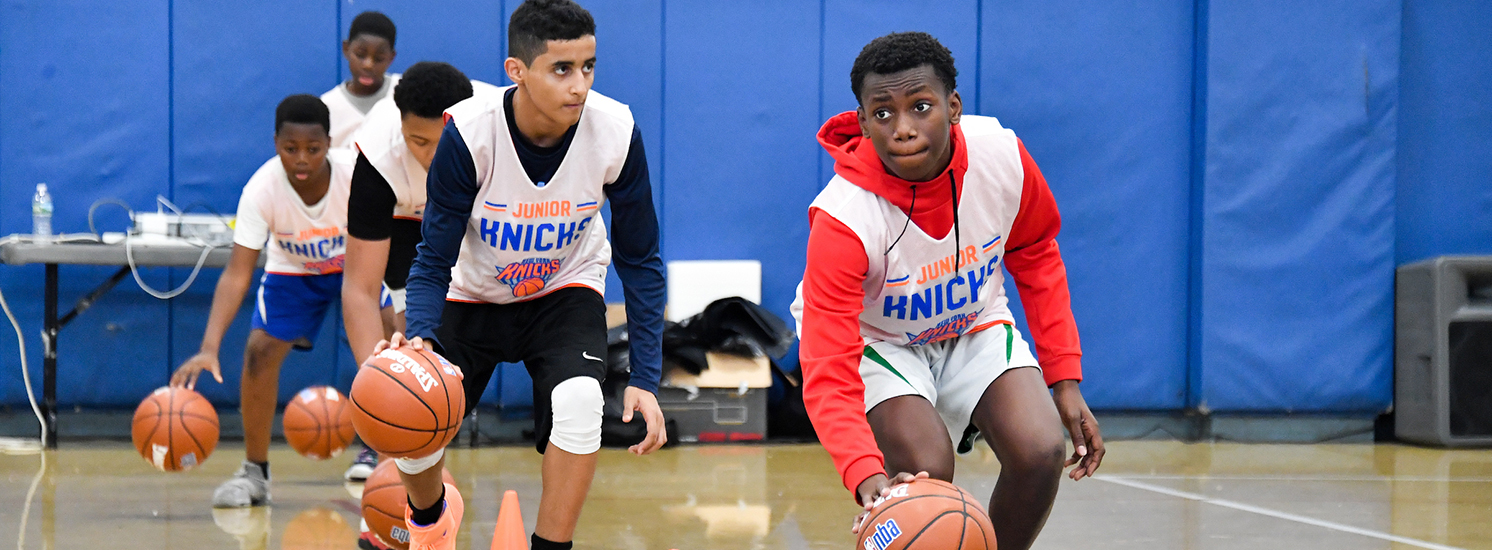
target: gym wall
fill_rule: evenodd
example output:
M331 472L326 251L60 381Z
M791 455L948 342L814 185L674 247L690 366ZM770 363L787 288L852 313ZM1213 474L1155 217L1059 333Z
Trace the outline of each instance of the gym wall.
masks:
M995 116L1019 135L1044 172L1063 213L1062 245L1085 352L1085 394L1096 410L1373 414L1391 405L1393 268L1435 254L1492 253L1492 106L1486 90L1492 89L1492 7L1472 1L1340 0L1322 2L1170 0L1144 2L811 0L756 2L588 0L598 23L599 59L595 89L631 105L647 146L666 260L751 258L763 262L763 302L785 318L804 264L806 207L833 172L814 136L824 119L855 106L847 77L853 58L868 40L891 31L925 30L939 37L957 57L960 93L969 112ZM30 232L29 203L36 182L48 182L56 201L55 232L87 232L87 209L98 198L115 197L148 211L159 193L182 205L231 213L247 177L272 154L273 107L288 93L322 93L348 76L339 46L354 15L369 8L386 12L399 27L395 72L425 59L449 61L474 78L502 85L506 17L518 2L416 2L392 0L216 3L0 0L0 234ZM58 397L63 406L129 408L197 349L218 272L207 269L186 295L171 302L155 301L127 280L61 332ZM348 387L355 365L331 316L314 352L292 354L282 372L282 397L314 382ZM0 267L0 283L25 330L34 382L39 389L42 267ZM198 384L219 407L233 408L249 310L244 308L222 346L226 384ZM0 337L0 407L25 408L14 339ZM61 309L111 274L112 269L62 266ZM510 366L502 377L504 405L527 402L523 369ZM145 269L145 280L158 288L181 283L187 269ZM121 230L127 218L107 205L96 215L101 230ZM622 299L613 276L607 299Z

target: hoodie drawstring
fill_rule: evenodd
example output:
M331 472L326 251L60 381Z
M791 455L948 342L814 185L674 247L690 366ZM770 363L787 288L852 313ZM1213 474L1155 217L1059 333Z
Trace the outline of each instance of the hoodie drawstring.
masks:
M912 196L907 215L907 219L901 232L886 250L883 254L889 254L889 253L905 234L911 222L911 216L915 209L916 189L916 184L911 185Z
M957 182L951 170L948 173L951 185L953 214L953 228L955 239L955 273L961 266L961 246L959 240L958 199L959 197Z

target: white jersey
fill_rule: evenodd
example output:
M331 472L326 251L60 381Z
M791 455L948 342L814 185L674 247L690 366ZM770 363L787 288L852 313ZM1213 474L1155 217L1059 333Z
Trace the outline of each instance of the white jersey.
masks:
M363 123L371 108L366 112L352 102L344 81L319 97L329 109L331 126L330 131L332 148L352 147L352 137ZM401 74L385 74L385 85L378 92L381 96L374 105L385 102L392 103L393 91L400 79Z
M427 171L409 151L402 133L402 120L400 111L390 98L380 102L367 114L352 140L352 144L384 178L396 196L394 219L422 220L426 197L426 185ZM494 96L501 100L502 93L500 88L483 82L471 80L475 97Z
M234 243L251 249L268 251L265 272L288 275L313 275L339 273L343 270L347 227L347 203L356 153L345 149L333 149L328 152L327 159L331 165L331 179L327 194L313 206L305 204L292 185L278 156L272 158L258 169L243 189L237 210Z
M604 294L605 276L612 255L600 209L605 199L603 186L618 179L630 147L634 123L629 107L592 90L565 158L549 182L531 182L515 151L504 112L504 93L475 97L457 104L447 111L471 153L480 189L475 199L448 294L448 299L502 304L532 299L566 286L585 286Z
M955 254L955 231L938 240L928 236L893 203L836 175L811 205L849 227L864 245L868 268L863 285L865 295L859 328L867 343L886 342L904 346L928 344L982 329L996 323L1012 323L1003 286L1001 262L1009 233L1019 208L1024 177L1016 136L992 117L965 115L960 124L967 146L969 166L961 185L958 222L959 248ZM791 309L798 322L802 324L802 289ZM892 246L905 225L905 234Z

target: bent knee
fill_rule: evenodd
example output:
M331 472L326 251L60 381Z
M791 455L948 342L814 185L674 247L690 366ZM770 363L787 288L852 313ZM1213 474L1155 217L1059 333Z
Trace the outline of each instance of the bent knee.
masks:
M590 377L581 376L568 379L555 386L551 393L551 404L552 420L549 442L565 452L576 454L590 454L598 451L601 444L601 428L604 399L599 381Z
M1002 461L1001 468L1010 468L1025 475L1036 476L1060 476L1066 455L1066 443L1060 436L1036 438L1026 444L1021 446Z

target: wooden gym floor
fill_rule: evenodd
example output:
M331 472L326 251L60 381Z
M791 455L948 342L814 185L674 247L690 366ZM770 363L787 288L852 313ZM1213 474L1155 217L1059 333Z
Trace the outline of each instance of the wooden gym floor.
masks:
M1395 445L1260 445L1127 441L1112 443L1100 477L1075 483L1064 479L1058 501L1036 548L1181 549L1492 548L1492 451L1446 451ZM126 443L74 443L44 456L0 456L0 545L34 549L354 548L358 486L345 486L339 477L351 456L316 464L278 445L272 454L274 507L216 514L208 505L212 489L239 465L242 444L229 441L201 469L184 475L154 472ZM814 445L678 447L644 459L606 450L576 538L578 548L655 549L752 549L851 548L849 522L856 512L822 448ZM503 489L517 489L528 529L534 525L540 488L538 455L525 446L450 450L448 461L468 504L459 548L488 549ZM958 463L958 483L984 498L992 489L999 467L987 450Z

